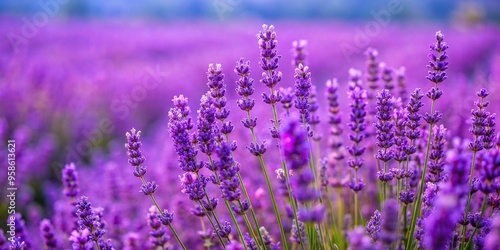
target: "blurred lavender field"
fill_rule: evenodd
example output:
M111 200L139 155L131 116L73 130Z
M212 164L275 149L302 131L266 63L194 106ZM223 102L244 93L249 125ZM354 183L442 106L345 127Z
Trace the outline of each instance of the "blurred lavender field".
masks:
M174 226L186 245L200 250L203 242L195 233L201 229L197 218L189 213L193 205L182 192L178 176L182 175L168 130L168 110L174 107L171 100L180 93L188 98L194 120L200 99L207 90L207 65L220 62L225 77L227 104L235 129L230 137L239 143L233 157L241 164L240 172L261 226L266 226L277 243L280 235L266 189L266 183L260 172L259 161L245 149L251 140L250 135L239 121L247 115L234 105L239 97L236 92L238 75L232 71L241 56L250 61L251 76L254 80L256 105L252 112L259 122L255 130L261 140L267 141L268 153L264 155L274 190L279 186L274 170L280 167L279 151L275 150L269 129L273 113L259 96L268 89L257 80L261 78L259 48L255 37L263 22L258 20L225 23L201 21L180 21L170 22L136 21L124 22L81 20L55 21L24 44L15 49L6 37L10 33L20 33L23 27L14 17L0 17L0 100L0 137L3 143L10 139L16 139L16 158L17 212L22 213L26 227L26 234L32 249L42 249L42 238L39 232L39 221L43 218L52 219L60 249L69 248L68 234L71 228L70 202L62 192L61 172L66 164L74 163L78 172L79 195L88 196L93 205L104 208L103 216L107 229L107 238L112 240L115 249L121 249L137 237L137 250L149 246L146 214L151 204L150 199L139 192L140 182L134 177L123 145L126 141L124 134L132 128L142 131L142 154L146 156L147 179L156 182L159 187L155 195L161 207L175 211ZM371 47L379 51L378 60L394 70L405 67L407 93L418 87L425 91L433 86L426 80L429 44L434 43L436 30L441 30L446 36L449 58L448 79L439 87L444 93L435 108L443 113L442 123L450 132L447 138L458 137L472 139L470 132L470 110L474 108L475 94L482 87L490 92L488 109L491 113L500 112L500 29L493 25L459 27L451 25L403 24L389 26L347 57L342 44L351 44L366 22L308 21L277 21L273 23L278 34L278 54L282 55L278 69L284 74L279 87L294 87L293 41L303 39L308 41L307 64L312 75L312 84L316 86L320 118L319 133L323 135L321 156L326 157L329 153L328 101L324 95L326 81L337 77L339 84L339 102L343 120L348 121L350 101L347 97L350 67L366 72L365 50ZM6 221L7 204L2 197L0 220ZM7 187L7 171L0 171L0 187ZM362 212L366 220L371 217L375 206L367 206ZM292 227L292 220L284 219L283 224L288 233ZM424 97L424 110L429 111L430 102ZM230 219L219 203L221 217ZM285 118L284 110L278 105L280 117ZM170 242L177 250L178 246L172 235ZM1 153L0 160L6 162L7 153ZM217 195L218 188L210 186L209 190ZM277 204L284 204L285 198L279 196ZM280 206L280 211L285 214L285 206ZM362 194L367 201L369 194Z

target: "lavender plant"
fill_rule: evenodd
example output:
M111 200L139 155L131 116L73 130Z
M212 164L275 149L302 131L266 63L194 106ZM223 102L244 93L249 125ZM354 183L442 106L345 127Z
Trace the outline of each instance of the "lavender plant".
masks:
M327 81L326 85L317 84L317 63L311 63L315 49L307 47L304 39L292 44L294 70L281 66L277 48L277 31L273 25L263 25L257 36L259 49L250 60L231 58L235 62L234 75L225 75L221 63L210 63L206 73L207 85L194 92L174 96L168 118L167 132L143 143L141 131L133 129L126 133L126 151L133 174L107 167L109 159L104 156L92 158L96 165L107 166L97 170L67 163L62 170L62 190L55 189L47 199L54 202L54 215L46 214L40 223L32 223L41 217L35 208L14 216L16 237L0 234L0 249L108 249L362 249L497 249L500 200L500 136L496 128L494 96L484 88L479 89L477 102L463 104L474 107L470 121L470 136L454 131L449 119L460 119L445 112L439 112L449 99L447 89L442 84L451 73L448 69L448 47L441 32L436 32L436 42L431 45L428 79L433 86L425 94L429 100L431 110L423 115L424 95L420 87L408 94L409 87L419 86L411 74L418 71L409 66L394 70L379 62L379 54L386 53L384 48L367 50L367 73L350 68L347 81L340 78ZM250 70L251 63L256 56L262 72L259 81L262 86L255 85ZM201 94L198 110L193 118L187 96ZM22 151L29 142L26 129L16 129ZM144 147L152 154L151 168L145 166ZM271 118L270 134L261 120L267 113ZM9 132L0 120L0 137ZM262 90L262 101L255 100L254 93ZM242 117L241 124L232 124L231 118ZM141 180L138 192L132 179ZM324 90L326 97L324 101L318 93ZM100 181L106 187L91 185ZM152 203L142 201L146 195ZM127 159L121 151L121 160ZM36 224L37 230L30 229Z

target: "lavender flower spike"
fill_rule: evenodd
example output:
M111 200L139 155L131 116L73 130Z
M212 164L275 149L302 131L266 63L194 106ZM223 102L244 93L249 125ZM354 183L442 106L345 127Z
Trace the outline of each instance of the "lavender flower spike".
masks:
M62 173L62 177L64 189L64 194L68 197L72 199L75 199L79 192L78 181L78 176L75 165L72 163L68 164L66 164L64 168Z
M299 112L301 114L300 121L305 124L308 124L310 120L309 105L309 98L311 86L311 74L308 69L308 67L300 64L295 70L295 93L295 107Z
M307 40L301 40L297 41L293 41L292 43L293 51L292 49L293 55L293 57L292 64L295 68L296 67L300 64L306 65L307 63L306 59L308 54L306 50L307 44Z
M50 250L54 249L58 249L58 246L56 238L55 240L54 229L51 223L48 219L45 219L41 221L40 226L40 231L42 235L45 249Z

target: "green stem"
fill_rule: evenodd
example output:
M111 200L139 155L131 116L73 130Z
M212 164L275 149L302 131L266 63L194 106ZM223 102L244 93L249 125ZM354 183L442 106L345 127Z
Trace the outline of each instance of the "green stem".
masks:
M471 187L474 171L475 166L476 154L478 152L474 151L472 157L471 169L469 177L468 186ZM467 215L469 211L472 194L472 192L469 192L468 195L464 217L464 221L466 221ZM464 244L465 242L465 238L467 230L467 225L463 225L462 232L463 238L462 236L463 242ZM477 140L477 136L476 135L475 140Z
M208 212L201 202L200 200L199 203L199 204L201 208L202 208L214 230L214 231L219 239L219 240L224 248L225 248L225 246L224 242L217 229L218 229L215 225L211 219L209 214ZM213 213L212 211L212 215L216 215ZM219 226L220 228L220 225Z
M153 194L151 194L149 195L153 203L157 209L160 214L164 217L165 215L163 211L158 204ZM186 248L181 239L180 239L171 225L169 225L169 227L172 232L176 238L178 242L184 250L186 250ZM142 184L146 185L146 182L143 176L140 177ZM98 248L100 250L99 245Z
M429 157L429 155L433 130L433 125L435 124L430 124L426 149L425 159L424 164L424 168L421 174L421 178L420 183L418 195L413 209L411 222L410 225L409 235L407 235L408 241L407 246L406 244L406 249L410 249L413 239L413 235L415 231L416 222L419 215L419 211L421 206L421 201L423 193L425 182L425 178ZM431 105L431 115L434 115L435 104L435 100L432 100Z
M282 241L284 249L289 249L287 245L286 236L281 220L275 199L274 193L271 185L265 164L262 155L259 155L258 157L263 172L265 177L272 203L275 214L280 231ZM287 184L287 188L293 211L294 211L294 216L296 220L296 227L299 228L298 216L297 215L297 210L294 204L292 195L288 180L289 180L287 166L286 168L286 163L284 159L282 154L280 153L282 161L283 168L285 173L285 177ZM275 122L275 128L279 129L278 119L275 104L271 104L272 108ZM252 136L253 140L257 145L257 139L253 128L250 129ZM279 151L281 151L279 141L278 139L278 145ZM250 113L248 110L247 115L250 120ZM302 239L299 237L301 241L301 248L303 249ZM270 91L273 92L273 90L271 87Z
M244 238L240 227L238 223L234 214L235 213L230 213L231 218L233 222L234 223L241 241L243 244L245 250L247 250L247 247L245 243L244 245ZM224 200L226 206L228 210L232 210L230 206L228 201L226 200Z
M482 203L480 215L477 224L479 225L481 221L486 208L487 202L487 197L485 196ZM464 249L468 249L472 243L473 242L473 238L475 234L476 233L478 228L476 227L475 227Z

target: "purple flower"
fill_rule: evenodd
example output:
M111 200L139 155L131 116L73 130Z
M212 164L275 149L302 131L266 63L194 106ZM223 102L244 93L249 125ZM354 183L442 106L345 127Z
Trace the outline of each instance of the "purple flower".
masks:
M308 162L308 155L309 145L307 142L307 137L305 129L297 122L290 119L283 127L281 133L281 144L283 148L284 157L288 163L289 168L294 171L302 169Z
M452 239L455 226L458 221L460 216L458 206L458 201L456 196L444 193L437 198L434 210L425 221L424 228L424 234L423 243L425 249L434 250L446 249L446 247Z
M22 241L20 237L16 237L15 236L14 241L12 241L10 246L10 250L24 250L29 249L27 245L24 241Z
M189 198L194 201L198 202L202 199L204 199L206 195L205 188L208 182L208 179L201 174L197 177L193 174L189 173L185 173L182 177L180 177L181 181L181 185L183 186L182 192L188 194Z
M72 199L75 199L79 192L78 181L78 176L75 165L72 163L68 164L66 164L64 168L62 173L62 177L64 189L64 194L68 197Z
M140 193L141 192L145 195L149 195L147 196L154 194L158 186L155 182L148 182L144 184L143 183L140 189Z
M77 209L77 214L79 218L78 224L79 224L81 230L88 229L90 235L90 239L95 242L102 249L108 249L111 247L108 241L104 241L103 237L106 232L104 228L104 224L102 220L102 209L93 209L90 202L88 202L88 197L82 196L75 206Z
M349 242L348 250L371 250L375 249L375 248L372 242L369 237L365 235L364 231L365 231L363 227L362 226L358 226L352 230L347 233L348 242Z
M146 216L148 226L151 228L149 240L152 245L155 246L164 247L168 241L169 237L166 233L166 231L162 224L158 219L160 215L158 212L157 208L155 206L151 206Z
M367 65L366 81L368 82L368 86L373 92L377 90L378 89L378 85L379 75L380 64L378 61L378 51L372 48L368 48L365 52L366 58L367 56L366 67Z
M253 94L255 90L254 89L253 84L254 80L249 77L250 73L250 62L246 61L242 58L237 61L234 72L238 74L239 78L236 82L237 86L236 91L238 95L243 97L237 101L237 104L240 109L244 111L251 111L255 104L255 99L250 98ZM242 121L248 120L248 118Z
M431 150L429 154L429 166L428 173L425 180L436 184L442 181L445 177L441 174L444 170L445 142L446 144L445 136L446 130L443 125L439 125L441 126L434 127L431 144Z
M383 63L380 65L382 69L382 79L384 82L384 89L390 91L388 92L392 95L394 87L393 78L393 69L389 68Z
M426 219L431 213L434 206L435 201L437 194L437 190L438 186L435 184L427 181L424 193L422 197L422 201L423 205L421 209L422 217L418 218L417 221L417 227L415 233L415 239L419 240L419 246L423 248L424 232L424 224Z
M339 103L338 96L338 83L336 79L326 81L326 92L325 92L328 102L329 110L329 124L331 125L330 130L331 138L329 144L332 149L331 156L334 160L338 162L344 158L344 152L341 150L343 145L341 136L343 132L341 125L342 121L340 113ZM330 161L332 168L335 164L335 162Z
M348 94L352 101L350 105L351 108L350 121L348 125L351 129L353 133L349 135L349 139L354 143L348 147L348 151L351 156L348 162L348 166L352 168L356 171L363 166L363 159L361 158L366 148L359 145L365 136L366 122L365 118L366 114L365 108L366 104L366 92L360 87L362 86L358 86L353 88ZM357 179L356 176L348 186L354 191L358 192L362 189L364 185L362 180L358 177Z
M78 250L89 250L93 249L90 240L90 231L86 228L82 230L73 230L69 238L69 239L72 243L72 245L73 249Z
M219 159L215 164L217 170L218 170L220 181L221 182L220 186L222 193L222 197L228 201L232 202L233 201L239 200L241 195L240 184L238 177L239 168L239 164L234 160L231 154L231 149L226 142L222 142L220 146L217 150L217 154Z
M140 148L142 144L140 140L141 131L136 131L135 128L132 128L131 131L126 133L127 141L125 145L129 159L128 161L131 166L135 167L134 176L141 178L145 175L147 170L146 167L142 166L146 158L141 154Z
M406 135L410 140L418 140L421 136L420 127L421 125L420 120L421 116L419 112L423 104L421 100L424 97L421 93L421 89L417 88L412 92L409 103L406 107L408 114L408 121L407 125L408 129ZM410 149L408 153L412 151L416 151L416 149Z
M49 219L43 219L40 223L40 230L43 240L45 249L49 250L58 248L57 240L55 238L55 233L51 223Z
M308 54L308 52L306 50L307 44L307 40L300 40L298 41L293 41L292 44L293 50L292 48L293 56L292 64L294 67L298 67L299 64L306 65L306 58Z
M260 81L262 83L266 86L271 89L272 94L263 93L262 96L265 103L273 105L277 103L281 100L281 94L273 88L280 82L282 77L282 73L277 70L278 66L279 60L282 56L277 55L277 51L276 47L278 43L276 39L277 36L273 25L262 24L262 28L264 29L257 34L259 49L260 47L260 55L262 59L259 63L263 71L262 78Z
M481 161L479 161L480 168L479 175L481 180L479 188L482 192L486 195L493 193L500 188L500 183L497 181L500 176L500 149L494 148L480 155Z
M220 237L224 238L228 238L231 232L231 224L227 221L224 221L220 227L217 227L217 231L220 236Z
M271 236L267 230L266 229L266 228L261 226L259 229L260 233L262 236L263 242L264 240L264 245L269 246L272 244L272 240Z
M430 49L433 53L429 54L430 59L428 66L427 66L430 70L426 79L432 82L436 85L444 81L447 77L445 71L448 67L448 62L446 62L448 57L446 51L448 47L444 41L444 37L440 30L436 34L436 38L437 42L431 45L430 44Z
M305 236L306 236L304 224L300 221L297 223L296 224L295 219L293 219L291 231L290 240L298 244L307 242L306 241ZM299 225L299 229L297 229L297 224Z
M248 250L258 250L259 248L254 239L247 233L244 236L244 242Z
M216 145L215 137L218 136L218 133L215 122L216 114L216 109L214 105L214 99L209 96L209 93L202 96L200 103L200 109L198 110L197 127L196 137L197 139L200 151L208 156L212 155L215 151Z
M280 102L287 113L287 114L289 113L289 109L292 107L292 103L294 96L294 92L292 88L288 87L289 88L281 88L280 87L279 92L282 97Z
M381 226L381 231L379 235L379 239L381 243L388 247L393 243L397 241L399 237L397 233L398 227L398 220L393 218L398 218L399 209L399 205L397 201L393 199L389 199L384 202L381 215L382 219Z
M372 242L377 242L379 237L379 235L381 228L381 221L382 223L381 213L377 210L376 210L373 215L368 222L366 226L366 231L372 240Z
M223 122L229 115L230 111L225 108L227 101L226 97L225 99L226 86L224 82L224 74L222 74L222 69L221 64L209 64L207 73L207 77L208 81L207 85L210 89L210 96L214 99L213 104L217 110L215 117L219 120Z
M500 214L497 214L497 215L493 217L490 232L486 237L484 241L485 247L486 250L493 250L500 249Z
M399 92L399 97L402 104L406 104L408 100L406 85L405 71L405 67L400 67L399 69L395 71L396 76L398 84Z
M389 161L393 157L392 153L390 149L394 143L394 129L393 131L394 123L392 120L392 114L394 106L391 95L388 90L383 90L378 92L377 101L377 112L376 116L378 121L375 125L377 129L377 136L376 134L377 144L380 148L377 153L376 158L384 162Z
M495 114L490 114L485 120L485 129L483 137L483 145L486 150L493 148L495 145L495 129L496 123L495 118L496 118Z
M308 67L301 64L299 64L295 71L294 77L295 77L294 93L295 95L295 108L299 111L300 115L300 121L306 124L310 122L309 103L309 99L311 86L311 74L308 70Z
M403 108L394 109L393 116L393 122L395 126L394 135L395 138L394 141L395 148L393 150L393 155L395 160L400 164L406 161L408 156L407 153L411 153L411 151L407 151L410 146L406 136L407 132L406 126L408 122L407 115Z
M180 104L182 105L176 105L176 107L169 110L169 122L168 124L170 135L172 139L175 151L177 152L179 165L182 170L186 172L198 172L203 166L196 161L197 151L194 147L192 141L190 140L190 136L189 132L193 127L191 120L183 110L189 110L187 107L187 99L182 96L176 97L174 99L174 103Z
M483 141L483 137L486 133L486 121L490 114L484 109L489 106L489 102L484 100L489 94L485 89L481 89L477 94L480 99L474 102L477 109L471 111L472 117L472 126L470 132L474 135L474 139L469 145L469 150L476 152L482 150L484 147ZM494 120L490 120L489 122L493 122L493 128L494 126ZM486 140L489 141L489 138Z

